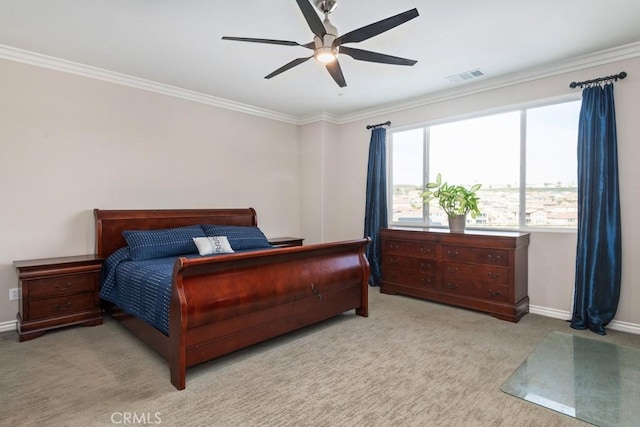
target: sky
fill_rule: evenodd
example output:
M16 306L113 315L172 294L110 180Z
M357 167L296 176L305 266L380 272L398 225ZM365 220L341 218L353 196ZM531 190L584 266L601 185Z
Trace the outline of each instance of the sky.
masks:
M429 130L430 156L429 160L430 180L434 180L439 172L448 183L467 185L481 182L483 186L506 184L519 185L518 180L520 168L520 110L431 126ZM575 183L577 179L577 135L580 101L575 101L527 110L526 118L527 130L527 184L555 183ZM393 184L422 184L423 157L422 152L424 128L393 133Z

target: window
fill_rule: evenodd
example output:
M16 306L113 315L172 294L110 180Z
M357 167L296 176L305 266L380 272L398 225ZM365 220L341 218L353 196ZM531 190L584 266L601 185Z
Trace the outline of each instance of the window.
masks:
M580 101L567 102L436 124L405 130L390 131L390 206L392 223L437 226L446 224L446 216L435 200L424 206L420 196L427 182L433 181L439 172L447 183L468 186L478 183L483 184L479 191L481 215L474 219L467 217L467 226L482 228L575 228L577 224L577 135Z

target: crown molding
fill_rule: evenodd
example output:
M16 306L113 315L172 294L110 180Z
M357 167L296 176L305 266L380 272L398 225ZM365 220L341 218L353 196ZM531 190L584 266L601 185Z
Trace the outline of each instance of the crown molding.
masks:
M4 59L114 83L190 101L296 125L305 125L319 121L323 121L338 125L372 118L484 92L602 65L633 58L640 56L640 42L635 42L539 67L493 79L470 83L465 86L399 102L343 115L337 115L325 112L299 117L188 90L132 76L7 46L0 44L0 59Z
M0 44L0 59L4 59L86 77L157 93L186 100L278 121L299 125L299 118L295 116L264 109L254 106L196 92L128 75L36 53Z
M298 125L304 125L309 124L320 121L326 122L337 125L340 124L340 117L336 115L325 112L300 117L298 121Z
M340 116L337 124L344 124L398 112L480 93L567 73L574 72L597 66L634 58L640 56L640 42L632 43L588 54L562 61L548 64L497 78L471 83L463 87L442 91L422 97L416 98ZM612 69L612 73L622 71Z

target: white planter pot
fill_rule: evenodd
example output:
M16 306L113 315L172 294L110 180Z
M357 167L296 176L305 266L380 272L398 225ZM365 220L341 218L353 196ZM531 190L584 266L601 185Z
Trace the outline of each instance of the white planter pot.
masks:
M464 233L466 225L466 213L465 215L449 216L448 219L449 225L449 229L451 233Z

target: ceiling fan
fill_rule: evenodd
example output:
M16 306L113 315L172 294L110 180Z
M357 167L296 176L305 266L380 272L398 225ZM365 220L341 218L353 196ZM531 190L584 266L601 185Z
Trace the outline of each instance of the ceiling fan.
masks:
M324 63L328 71L337 84L342 88L347 85L338 60L338 54L345 54L356 60L398 65L413 66L417 61L345 46L346 43L356 43L366 40L398 26L418 16L418 12L415 8L354 30L339 37L336 27L329 22L329 14L337 8L337 0L315 0L316 6L324 15L324 23L320 18L309 2L309 0L295 0L314 35L314 40L306 44L300 44L294 41L238 37L222 37L223 40L228 40L303 47L313 50L314 54L308 57L297 58L264 77L269 79L305 62L314 56L319 62Z

